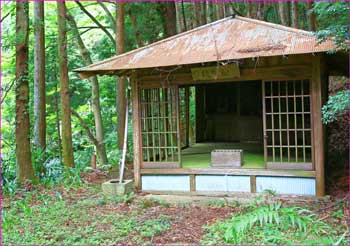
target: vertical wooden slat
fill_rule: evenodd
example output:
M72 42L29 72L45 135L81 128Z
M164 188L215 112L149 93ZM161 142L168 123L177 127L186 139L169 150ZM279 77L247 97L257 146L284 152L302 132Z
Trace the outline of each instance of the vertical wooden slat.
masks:
M280 147L280 161L282 164L283 160L283 156L282 139L282 125L281 104L281 99L280 82L282 81L278 81L278 111L279 127L279 141Z
M265 85L266 87L266 81L262 81L262 95L263 113L263 134L264 140L263 138L264 146L264 165L266 169L267 161L267 154L268 156L267 147L267 140L268 134L267 136L266 117L266 94L265 89L266 91Z
M289 163L290 161L290 138L289 121L289 105L288 88L288 81L285 81L285 85L286 91L285 93L286 97L286 120L287 120L286 124L287 130L286 128L287 140L287 153L288 157L287 158Z
M273 85L273 81L270 81L271 95L271 116L272 136L272 150L273 162L275 162L275 135L274 118L274 108L273 106L274 102Z
M193 173L192 175L189 175L190 181L190 190L191 192L195 192L196 190L196 177Z
M302 117L302 132L303 144L302 148L303 152L303 161L306 162L306 158L305 145L305 130L304 113L304 81L301 81L301 90L302 98L301 96L302 103L302 107L301 105L302 113L301 111Z
M296 82L294 79L293 84L293 93L294 109L294 127L295 143L295 162L298 162L298 152L297 145L298 147L297 134L297 116L296 111L297 113L296 108Z
M312 104L313 130L314 161L315 165L316 179L316 195L319 197L324 196L325 192L324 167L324 128L322 124L322 110L321 112L322 104L322 74L321 65L323 68L323 59L321 62L321 55L314 55L312 58L312 98L311 96Z
M141 189L140 169L141 163L142 151L141 146L141 137L140 139L141 133L140 116L141 116L139 108L140 107L139 103L139 89L138 89L136 73L134 71L131 76L132 99L133 123L133 136L134 158L134 174L135 186L137 189Z
M256 176L252 175L251 177L250 175L250 189L251 193L256 193Z
M189 147L189 141L190 123L190 114L189 105L190 91L190 87L188 86L186 87L185 88L185 109L186 127L186 147Z
M175 89L175 107L176 111L177 129L177 147L178 157L178 161L180 164L181 166L181 144L180 127L180 123L179 116L180 118L179 111L179 87L177 86L173 89Z

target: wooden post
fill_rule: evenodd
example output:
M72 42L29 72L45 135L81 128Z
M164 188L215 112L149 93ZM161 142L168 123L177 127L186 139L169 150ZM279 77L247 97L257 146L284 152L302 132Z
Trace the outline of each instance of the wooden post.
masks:
M196 182L195 178L196 178L194 174L193 175L189 175L190 181L190 190L191 192L195 192L196 190Z
M322 98L322 78L323 69L325 69L323 65L323 60L321 55L316 55L312 57L312 81L311 85L312 105L312 114L313 136L313 144L314 154L313 158L316 175L316 196L320 197L325 195L325 185L324 170L325 154L324 141L325 129L322 123L322 113L321 109L323 101Z
M256 176L252 175L251 177L250 175L250 189L251 193L256 193Z
M205 140L204 138L205 134L204 132L205 130L205 123L206 125L205 118L205 104L204 99L205 101L205 94L204 96L205 91L205 87L203 86L196 86L196 142L201 142Z
M134 151L134 173L135 185L136 189L141 189L141 182L140 171L142 151L141 146L141 132L140 123L139 96L139 91L137 81L136 74L134 71L131 76L132 101L133 124L133 141L134 147L133 145Z
M190 91L190 87L188 86L186 87L185 88L185 109L186 127L186 147L189 147L190 140L189 142L190 135L189 133L190 131L190 114L189 103Z

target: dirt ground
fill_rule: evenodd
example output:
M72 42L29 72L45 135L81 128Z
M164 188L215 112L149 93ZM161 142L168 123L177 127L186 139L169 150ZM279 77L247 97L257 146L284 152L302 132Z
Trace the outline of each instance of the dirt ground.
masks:
M42 205L38 196L43 194L54 197L59 193L63 200L67 202L68 206L77 206L77 204L84 204L81 202L87 202L84 209L90 214L84 223L94 223L99 216L114 215L132 216L141 224L144 222L164 216L170 221L170 228L152 237L151 242L158 244L168 244L172 243L183 244L198 244L205 232L202 226L211 225L221 219L231 218L236 213L240 212L242 206L231 206L226 204L220 203L209 206L200 206L192 204L183 205L163 204L158 201L149 200L145 199L146 193L138 193L134 195L130 201L126 201L113 203L100 203L102 195L101 192L101 183L116 176L106 171L95 170L80 175L86 184L83 187L71 188L68 192L65 187L57 187L57 189L49 190L41 187L36 188L38 192L33 192L30 206ZM311 200L303 202L297 201L297 206L308 207L313 207L313 209L321 218L326 220L335 209L336 203L349 199L345 190L343 192L337 191L337 199L332 197L322 202L315 204L315 200ZM19 200L26 197L25 192L20 192L14 197L5 199L3 204L5 208L9 208L11 200ZM138 232L135 231L123 239L122 243L130 243ZM350 218L349 206L344 211L345 217ZM34 188L28 185L27 190L35 189ZM131 173L129 172L126 177L130 177ZM139 239L148 242L148 239ZM287 202L281 199L282 203Z

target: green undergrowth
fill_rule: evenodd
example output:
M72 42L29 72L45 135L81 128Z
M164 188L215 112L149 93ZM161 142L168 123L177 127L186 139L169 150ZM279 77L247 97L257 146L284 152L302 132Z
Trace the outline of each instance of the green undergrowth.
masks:
M266 244L311 245L320 244L341 245L345 245L348 232L345 223L339 223L342 219L342 210L331 215L332 224L325 222L314 213L304 208L294 206L288 207L283 207L281 201L269 204L251 205L244 209L239 213L233 216L231 219L218 221L213 225L204 227L207 233L203 236L201 243L206 245L229 244Z
M47 196L38 197L34 206L29 196L17 201L12 201L7 208L2 211L3 225L3 244L66 244L71 245L81 244L85 245L98 244L133 243L133 244L150 243L153 237L169 229L171 225L169 217L163 215L147 218L143 218L142 210L134 210L129 213L117 210L118 204L129 206L135 195L131 195L123 196L110 199L101 196L94 198L87 198L74 202L64 199L60 196Z

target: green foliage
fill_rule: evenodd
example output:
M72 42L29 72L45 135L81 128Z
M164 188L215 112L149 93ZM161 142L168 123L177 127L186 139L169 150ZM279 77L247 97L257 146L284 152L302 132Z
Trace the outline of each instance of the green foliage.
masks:
M281 202L276 203L254 206L239 215L232 217L232 219L225 221L220 221L211 226L207 227L208 233L203 238L202 244L232 243L237 244L245 243L264 244L319 244L324 243L331 244L340 243L344 244L343 234L339 236L339 232L335 230L329 225L317 219L316 215L308 210L298 207L283 207Z
M127 243L140 244L146 242L162 232L170 229L170 221L168 216L160 215L156 217L143 219L136 219L137 213L124 214L108 207L113 205L110 200L99 204L97 200L84 200L72 204L65 201L59 196L55 197L49 196L35 197L42 202L34 206L30 204L33 199L29 194L24 200L12 201L9 207L5 208L2 212L3 244L64 244L73 245L80 244L84 245L97 244L104 244ZM125 197L122 199L128 199L132 195Z
M322 108L322 115L323 113L322 119L325 124L328 124L334 122L337 118L338 117L346 113L350 108L350 91L348 90L341 90L334 95L330 96L327 102Z
M348 51L349 45L344 41L349 41L350 35L349 36L350 30L348 15L350 10L350 6L348 2L327 2L323 1L321 2L316 2L315 1L313 11L316 15L319 22L319 31L315 34L320 40L321 42L331 37L334 38L335 42L338 47Z

